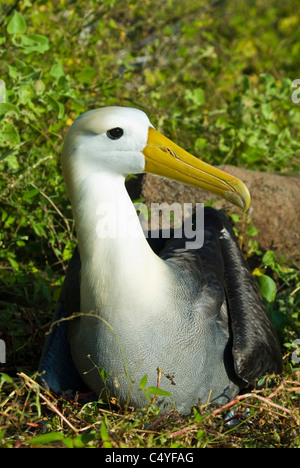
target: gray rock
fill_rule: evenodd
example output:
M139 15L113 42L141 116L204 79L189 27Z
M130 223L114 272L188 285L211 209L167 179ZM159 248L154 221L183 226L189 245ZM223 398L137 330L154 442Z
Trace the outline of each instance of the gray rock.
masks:
M300 176L287 176L249 170L228 165L218 166L223 170L241 179L248 186L252 200L250 209L247 215L247 222L256 227L259 231L254 238L263 250L273 250L276 254L285 258L287 262L300 264L300 254L299 250L300 232ZM214 201L212 206L218 209L224 208L231 213L243 214L240 210L214 195L196 188L183 185L177 182L148 174L144 174L134 179L130 179L126 185L132 199L142 199L148 207L152 203L166 203L170 204L174 202L185 203L194 203L201 202L206 203Z

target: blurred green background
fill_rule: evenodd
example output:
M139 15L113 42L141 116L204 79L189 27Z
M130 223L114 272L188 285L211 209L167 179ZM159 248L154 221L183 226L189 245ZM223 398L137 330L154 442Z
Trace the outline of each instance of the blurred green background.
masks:
M255 0L183 1L133 0L74 1L66 0L44 1L17 0L1 2L0 21L0 77L6 84L6 102L0 103L0 191L1 219L0 242L0 337L6 341L11 369L27 367L35 370L45 331L59 294L64 272L76 242L70 206L61 173L60 154L64 135L76 116L89 109L110 105L133 106L144 110L158 129L192 153L213 164L227 163L251 169L296 175L299 171L300 141L300 105L292 101L293 81L300 77L300 10L298 1ZM277 319L284 333L283 341L289 343L299 335L299 297L294 292L299 286L298 271L291 265L283 267L274 261L270 273L279 289L274 306L278 313Z

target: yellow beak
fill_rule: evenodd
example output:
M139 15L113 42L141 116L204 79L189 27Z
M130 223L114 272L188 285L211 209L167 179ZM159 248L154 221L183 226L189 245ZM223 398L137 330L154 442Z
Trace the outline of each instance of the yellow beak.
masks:
M225 199L246 211L250 205L250 194L248 189L242 181L198 159L187 152L150 126L149 130L147 144L143 150L146 162L145 168L144 172L155 174L206 190L215 194Z

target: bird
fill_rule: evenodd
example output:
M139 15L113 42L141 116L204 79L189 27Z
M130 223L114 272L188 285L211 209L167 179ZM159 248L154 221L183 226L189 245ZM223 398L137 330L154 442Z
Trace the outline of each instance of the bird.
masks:
M41 384L54 393L90 391L103 401L109 402L112 398L123 408L142 408L149 404L149 389L156 389L155 402L162 412L174 407L181 415L190 414L194 406L200 404L226 404L247 388L254 386L257 379L267 374L282 373L282 358L277 337L256 282L240 249L232 227L225 213L210 207L204 209L204 242L200 248L187 248L185 236L154 239L146 237L124 183L128 175L149 173L174 180L212 192L246 211L250 204L250 193L242 181L208 164L189 153L155 129L144 111L132 107L110 106L87 111L75 119L65 137L62 153L62 170L75 222L78 244L68 266L61 294L41 356L38 371ZM115 228L126 223L131 233L119 235Z

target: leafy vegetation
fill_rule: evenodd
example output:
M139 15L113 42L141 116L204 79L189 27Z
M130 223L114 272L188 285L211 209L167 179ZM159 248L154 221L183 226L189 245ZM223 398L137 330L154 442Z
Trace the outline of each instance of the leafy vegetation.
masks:
M0 380L0 444L4 447L22 446L187 447L227 446L240 447L299 447L299 366L291 358L294 340L298 339L300 322L299 271L296 265L288 265L272 252L261 253L255 239L255 226L249 227L253 240L245 247L247 256L256 259L256 274L280 338L285 359L285 374L273 381L273 385L235 402L237 424L230 426L226 422L228 407L218 411L200 406L191 417L182 419L176 413L160 414L153 403L143 411L129 412L111 411L96 402L57 400L42 391L30 378L36 369L43 342L60 290L63 274L76 243L71 212L60 170L60 153L64 135L76 116L86 110L107 105L134 106L146 111L157 128L192 152L215 164L226 163L264 171L292 174L299 172L300 140L300 107L291 99L294 79L300 78L299 61L300 48L299 9L296 1L254 0L246 2L223 0L218 2L169 0L164 2L153 0L52 1L6 0L1 3L0 22L0 146L0 201L1 205L0 262L0 338L6 341L8 356ZM152 397L144 379L140 387Z

